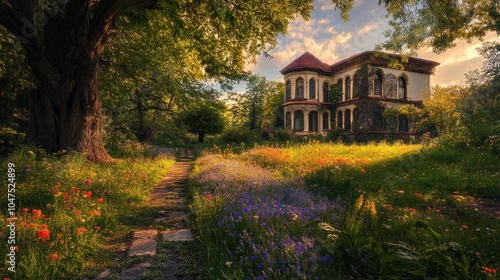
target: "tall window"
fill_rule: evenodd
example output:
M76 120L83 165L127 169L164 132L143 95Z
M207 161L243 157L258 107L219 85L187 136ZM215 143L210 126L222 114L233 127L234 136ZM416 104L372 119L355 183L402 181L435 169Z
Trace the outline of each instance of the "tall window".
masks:
M326 130L329 129L329 116L327 112L324 112L323 115L323 121L322 128Z
M355 130L360 128L360 110L357 108L356 107L353 111L353 122L352 120L353 125L353 129Z
M304 96L304 84L303 79L299 78L296 82L296 89L295 98L302 97Z
M380 112L374 112L373 115L373 129L376 130L386 130L386 120Z
M382 77L380 73L376 73L374 77L374 95L381 96L382 96Z
M351 79L349 76L347 79L346 77L345 94L345 100L349 100L351 95Z
M285 118L285 125L287 129L291 129L291 113L289 112L287 112Z
M344 91L342 91L343 89L343 83L342 79L339 79L337 83L337 85L341 93ZM338 103L339 102L343 101L342 100L342 93L339 97Z
M328 83L324 82L326 83L323 83L323 102L330 102L329 99L329 87Z
M398 130L404 132L408 132L409 130L408 119L407 117L403 115L399 115L399 121Z
M351 111L348 109L347 109L344 114L344 118L345 120L344 125L344 129L348 131L351 130Z
M304 114L303 112L299 110L300 111L295 111L294 116L294 129L297 131L303 131L304 129Z
M337 126L338 128L342 128L343 126L343 115L342 111L339 111L337 115Z
M352 94L353 98L355 98L359 97L359 91L360 89L359 84L360 80L359 76L355 75L353 79Z
M407 99L407 90L406 79L404 77L400 77L398 80L398 85L399 83L398 89L399 87L398 93L399 95L399 99Z
M317 111L313 111L309 113L309 131L314 132L318 132L318 113Z
M309 82L309 97L310 99L314 99L316 98L315 95L315 81L314 79L310 79Z
M291 85L290 81L287 81L286 84L286 92L285 101L287 101L291 100Z

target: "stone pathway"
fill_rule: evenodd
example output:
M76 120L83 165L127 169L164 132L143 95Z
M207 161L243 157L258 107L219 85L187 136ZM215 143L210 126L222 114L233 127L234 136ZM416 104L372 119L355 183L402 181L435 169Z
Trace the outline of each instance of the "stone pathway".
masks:
M176 164L169 170L167 175L163 179L155 188L152 193L150 199L150 204L160 209L154 222L166 228L161 232L154 229L137 230L134 234L128 253L129 257L141 256L145 258L143 261L121 271L117 278L120 280L137 280L142 279L149 273L153 258L157 253L158 241L167 242L190 242L194 241L193 235L187 224L188 218L187 207L187 201L185 197L186 184L190 173L193 167L193 161L194 157L192 151L187 149L181 149L178 154ZM164 264L166 273L168 277L163 279L182 279L175 276L176 270L179 263L179 256L178 252L170 254L163 249L161 254L167 257L162 263ZM108 268L99 275L95 280L111 279L113 270Z

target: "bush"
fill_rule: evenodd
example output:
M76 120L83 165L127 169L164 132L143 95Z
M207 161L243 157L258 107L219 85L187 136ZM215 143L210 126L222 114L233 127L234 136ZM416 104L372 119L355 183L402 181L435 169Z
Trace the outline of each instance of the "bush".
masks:
M259 136L260 139L265 141L272 140L274 137L275 132L276 132L274 128L264 128L260 131Z
M285 142L286 141L294 140L295 139L295 135L294 135L292 130L284 128L277 130L274 135L277 140Z
M248 143L252 141L254 141L255 138L253 132L246 128L229 128L231 129L226 129L223 133L220 138L221 141L225 143Z

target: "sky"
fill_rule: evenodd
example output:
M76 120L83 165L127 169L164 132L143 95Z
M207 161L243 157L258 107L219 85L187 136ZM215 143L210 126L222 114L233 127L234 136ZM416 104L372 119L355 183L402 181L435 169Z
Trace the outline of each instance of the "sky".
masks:
M382 33L389 28L385 16L386 12L384 7L377 5L378 1L368 0L361 0L355 1L354 6L350 13L350 22L345 22L341 19L339 11L335 10L330 0L316 0L314 4L315 8L310 19L307 21L300 17L290 22L287 34L278 36L278 45L269 53L272 57L271 59L261 56L257 58L257 64L246 64L246 70L263 75L269 80L283 81L283 76L278 72L296 58L308 51L327 64L331 64L360 52L373 50L376 44L386 40ZM430 48L419 49L417 57L435 61L442 64L436 68L435 75L431 76L431 85L460 85L465 83L465 74L475 69L480 69L483 64L483 59L476 50L483 43L477 40L470 43L458 41L457 46L441 54L434 54ZM493 32L484 37L484 41L491 41L498 38Z

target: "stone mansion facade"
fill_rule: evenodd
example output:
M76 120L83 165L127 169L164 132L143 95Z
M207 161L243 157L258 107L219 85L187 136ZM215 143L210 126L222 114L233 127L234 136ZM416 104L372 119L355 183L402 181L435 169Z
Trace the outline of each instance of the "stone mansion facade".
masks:
M418 107L422 102L422 93L430 88L430 75L434 73L439 63L433 61L415 58L409 58L404 61L399 55L367 51L355 55L331 65L325 64L308 51L293 61L280 71L284 78L285 83L284 112L285 127L292 129L300 134L325 133L336 128L343 128L346 133L393 134L411 135L415 132L413 122L408 116L402 114L386 119L383 112L388 109L396 109L406 105ZM404 71L390 65L393 61L398 61Z

